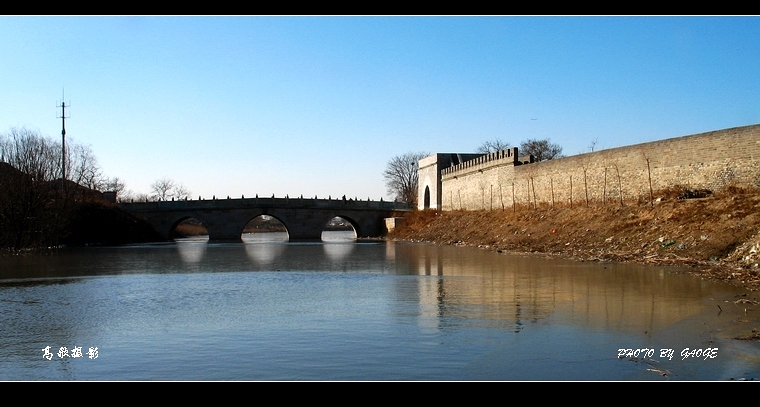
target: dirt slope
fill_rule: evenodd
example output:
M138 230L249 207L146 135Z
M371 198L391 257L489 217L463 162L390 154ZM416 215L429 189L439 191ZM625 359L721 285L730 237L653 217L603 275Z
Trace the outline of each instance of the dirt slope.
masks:
M532 252L581 260L615 261L692 266L694 272L704 277L729 281L754 290L760 289L760 233L760 191L752 189L728 188L718 193L707 195L677 187L655 193L653 205L649 199L623 203L610 201L578 205L571 207L563 205L498 209L493 211L420 211L407 215L403 224L388 235L389 239L418 240L447 244L468 245L501 251Z

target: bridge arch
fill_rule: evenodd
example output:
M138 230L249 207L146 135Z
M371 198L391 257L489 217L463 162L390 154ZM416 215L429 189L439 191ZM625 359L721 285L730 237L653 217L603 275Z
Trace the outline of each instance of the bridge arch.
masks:
M430 207L430 188L426 184L424 192L424 197L423 201L424 203L424 208L422 209L429 209Z
M347 232L349 226L350 228L354 239L360 236L358 223L349 217L338 215L327 220L323 227L321 237L321 241L345 240L346 236L339 232Z
M208 240L209 233L206 224L201 220L194 216L183 216L173 221L169 228L167 235L170 240L174 240L184 238L205 236Z
M262 213L253 217L246 222L241 232L241 240L245 242L254 242L265 241L269 242L276 241L285 241L289 240L289 232L286 224L276 216Z

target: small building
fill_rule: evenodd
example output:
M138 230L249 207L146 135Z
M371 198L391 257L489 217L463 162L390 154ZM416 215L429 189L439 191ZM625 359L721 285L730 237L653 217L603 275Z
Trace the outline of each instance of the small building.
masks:
M482 156L484 154L470 153L436 153L420 160L418 170L418 209L422 210L431 208L441 210L442 194L441 174L443 170L460 164L466 161Z

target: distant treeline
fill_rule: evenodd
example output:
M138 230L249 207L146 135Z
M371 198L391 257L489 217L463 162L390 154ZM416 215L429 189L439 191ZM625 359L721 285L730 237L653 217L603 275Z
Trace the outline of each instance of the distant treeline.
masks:
M155 240L157 236L138 221L104 200L103 195L97 188L107 188L111 182L116 183L117 179L109 180L103 176L90 149L76 144L68 145L65 154L60 144L33 131L22 129L12 129L9 133L0 135L0 247L18 250L27 248L54 247L63 244L112 243L142 235L137 240Z

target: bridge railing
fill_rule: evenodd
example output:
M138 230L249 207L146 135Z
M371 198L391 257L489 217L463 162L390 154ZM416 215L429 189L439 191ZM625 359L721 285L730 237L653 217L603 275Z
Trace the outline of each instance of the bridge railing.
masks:
M160 201L118 203L122 208L130 210L147 210L164 209L168 210L226 208L255 207L282 207L305 208L340 208L363 209L406 210L411 210L411 205L405 202L346 199L323 199L298 197L292 198L286 196L285 198L267 197L190 200Z

